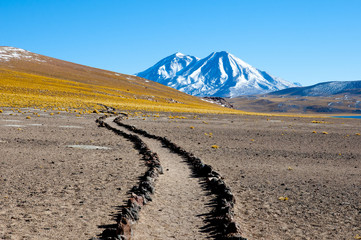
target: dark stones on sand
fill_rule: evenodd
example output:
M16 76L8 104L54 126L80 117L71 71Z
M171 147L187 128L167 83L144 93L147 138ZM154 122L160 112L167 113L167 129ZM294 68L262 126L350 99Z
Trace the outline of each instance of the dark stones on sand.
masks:
M131 196L127 202L127 206L122 208L121 213L118 217L117 224L116 233L115 237L113 232L111 237L104 237L104 234L109 235L111 230L107 229L102 232L103 239L115 239L130 240L132 235L132 226L139 218L139 214L142 207L144 205L149 201L153 201L150 195L154 193L154 183L160 174L163 174L163 169L160 163L159 158L157 153L151 151L148 147L137 135L129 134L117 129L112 127L108 124L103 121L107 118L103 116L96 120L100 127L105 127L113 132L126 138L132 142L141 155L142 154L145 161L148 167L148 169L140 182L138 186L133 186L131 190ZM136 128L131 126L127 126L126 128L136 133ZM140 134L144 134L145 131L140 130Z
M235 198L231 191L219 173L213 170L212 166L205 164L198 158L173 142L165 137L156 136L136 127L121 123L122 117L118 117L113 121L120 126L146 137L161 141L164 146L186 159L193 169L193 170L198 177L206 177L206 183L211 192L217 196L216 202L217 202L214 213L214 218L217 219L216 223L218 230L221 234L221 239L236 240L247 240L242 237L240 227L234 220L234 210ZM163 170L159 162L159 157L155 154L145 153L144 156L145 160L154 161L153 169L146 172L145 176L150 178L155 177L159 174L163 173ZM138 189L138 192L149 191L151 194L154 190L148 178Z

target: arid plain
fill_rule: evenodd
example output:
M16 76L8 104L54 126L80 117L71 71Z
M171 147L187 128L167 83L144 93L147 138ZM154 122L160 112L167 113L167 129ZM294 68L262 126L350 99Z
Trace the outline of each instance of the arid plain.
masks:
M360 201L361 197L361 175L360 162L361 158L360 143L361 122L357 119L312 118L228 115L205 115L194 118L190 115L188 119L138 120L133 119L126 122L157 135L166 136L214 167L224 178L231 188L236 197L236 219L240 224L245 237L249 239L352 239L360 235L361 227ZM211 148L214 144L219 148Z
M0 140L1 152L0 177L0 191L1 195L0 204L0 239L88 239L101 233L102 229L97 226L114 223L111 214L116 212L116 206L122 205L128 196L127 191L138 181L138 177L144 174L146 167L140 160L138 152L134 150L132 144L104 129L98 127L95 122L96 114L79 117L65 112L59 114L30 109L31 113L27 113L27 109L21 109L26 114L16 114L6 110L0 115ZM102 147L98 149L86 149L87 145Z
M241 227L244 237L251 239L353 239L361 235L361 165L361 155L360 144L361 122L356 119L314 118L212 114L169 114L140 113L131 115L124 123L138 127L158 136L165 136L199 158L220 173L236 197L235 218ZM95 122L99 114L77 116L73 113L23 109L18 114L6 108L0 116L0 144L1 148L0 179L1 206L0 217L0 239L89 239L101 234L103 225L114 224L113 216L128 197L127 191L138 182L138 178L144 174L146 168L139 154L129 141L104 128L99 128ZM160 179L156 184L154 201L144 207L139 218L146 227L147 208L151 209L157 199L157 192L163 191L165 187ZM201 231L202 226L195 226L195 231ZM173 201L182 201L175 195ZM160 236L153 239L170 239ZM159 178L166 177L167 172ZM204 203L197 201L195 205Z
M129 197L129 191L135 187L145 178L151 164L130 139L99 125L96 121L105 111L109 115L126 111L129 117L122 120L124 124L133 125L159 137L165 137L202 161L202 169L214 169L210 172L218 187L228 199L217 198L205 187L211 180L197 176L183 159L166 148L155 138L149 139L110 121L115 117L105 120L115 129L135 135L148 147L148 151L158 155L163 171L155 183L148 181L149 185L154 184L153 200L142 207L137 224L132 229L134 239L214 239L216 235L228 237L229 233L242 233L237 239L342 239L361 239L361 172L360 168L361 154L360 144L361 123L359 119L341 119L322 117L279 116L261 113L248 113L219 106L145 79L89 67L48 57L11 47L0 47L0 51L7 56L0 64L0 239L119 239L121 234L119 213ZM217 200L223 220L227 223L220 229L210 217L216 217L214 204ZM271 110L258 109L263 113ZM241 109L248 111L255 111L248 108Z

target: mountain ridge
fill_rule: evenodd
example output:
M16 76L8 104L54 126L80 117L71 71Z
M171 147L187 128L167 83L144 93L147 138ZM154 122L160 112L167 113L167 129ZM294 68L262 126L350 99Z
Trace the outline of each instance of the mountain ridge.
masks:
M314 97L323 96L321 97L346 94L361 94L361 80L356 80L354 81L331 81L318 83L310 86L289 88L269 93L267 94L275 96L277 95L288 96L297 96L308 97L306 96Z
M229 53L225 51L214 52L202 59L180 53L176 53L164 58L151 67L134 75L152 80L189 94L197 96L226 97L235 97L241 95L245 95L265 93L290 87L294 87L298 85L273 76L266 72L258 69ZM185 58L189 60L188 64L184 64ZM181 64L178 68L177 64L180 62ZM173 66L171 69L167 66Z
M245 111L260 112L276 112L306 114L308 113L337 114L361 114L361 80L357 80L355 81L331 81L318 83L310 86L290 88L266 94L244 96L240 96L236 98L226 99L228 101L237 109Z

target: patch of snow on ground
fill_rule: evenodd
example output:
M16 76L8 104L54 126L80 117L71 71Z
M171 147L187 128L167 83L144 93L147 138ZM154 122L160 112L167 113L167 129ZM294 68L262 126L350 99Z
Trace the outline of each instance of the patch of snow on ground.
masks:
M79 126L65 125L63 126L59 126L59 128L84 128L80 126Z
M10 122L22 122L20 120L6 119L5 119L1 121Z
M112 148L102 146L88 145L67 145L67 147L72 148L84 149L91 150L109 150Z
M4 125L2 126L9 127L26 127L24 125L20 125L10 124L8 125Z

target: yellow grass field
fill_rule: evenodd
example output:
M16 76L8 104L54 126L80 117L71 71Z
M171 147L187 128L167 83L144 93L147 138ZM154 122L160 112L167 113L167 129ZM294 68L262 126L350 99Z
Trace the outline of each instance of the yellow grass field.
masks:
M18 108L25 107L52 108L77 109L93 110L102 108L101 104L122 110L166 111L173 112L188 112L211 113L241 113L241 111L232 110L202 101L197 98L181 93L174 95L174 93L165 91L168 87L164 87L163 91L145 86L133 84L133 86L115 87L109 87L86 83L71 81L58 78L49 77L5 69L0 69L0 107L14 107Z

